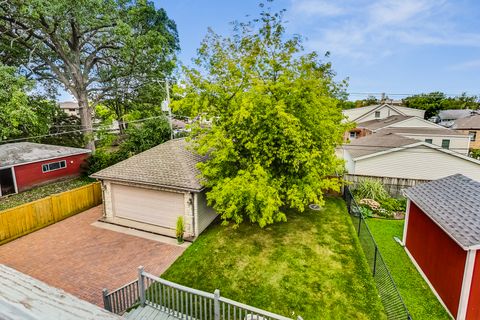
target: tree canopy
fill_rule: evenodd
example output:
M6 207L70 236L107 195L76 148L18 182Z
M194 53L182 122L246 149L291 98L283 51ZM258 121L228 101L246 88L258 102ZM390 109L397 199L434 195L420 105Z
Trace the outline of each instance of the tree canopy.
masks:
M58 0L53 1L35 0L28 1L18 0L0 1L0 58L7 63L20 65L26 74L54 87L60 84L76 98L81 109L81 122L84 130L88 133L92 132L92 112L95 104L105 99L117 99L128 100L132 96L139 96L136 92L146 84L151 85L157 79L163 79L171 73L175 66L175 54L179 47L176 26L163 9L157 10L152 2L144 0L86 0L80 1ZM93 149L93 141L88 145Z
M426 110L425 114L425 118L429 118L433 116L437 115L440 110L455 109L475 109L479 108L480 104L477 96L469 96L464 93L457 97L449 97L445 94L441 92L432 92L430 93L413 95L403 99L404 104L408 107L419 109Z
M286 207L302 211L308 203L324 204L323 193L327 189L339 190L340 183L334 176L343 166L343 162L336 158L334 148L342 142L342 136L346 129L337 96L344 96L344 86L334 81L334 73L329 63L323 63L317 53L304 53L299 35L287 38L284 27L283 12L275 13L264 11L259 18L247 23L234 23L233 37L223 37L210 30L202 43L193 68L184 68L185 77L175 91L179 100L174 102L174 108L200 117L208 121L199 121L194 125L192 142L197 152L207 156L207 160L199 165L204 184L208 188L207 199L224 220L239 224L245 219L263 226L287 219Z

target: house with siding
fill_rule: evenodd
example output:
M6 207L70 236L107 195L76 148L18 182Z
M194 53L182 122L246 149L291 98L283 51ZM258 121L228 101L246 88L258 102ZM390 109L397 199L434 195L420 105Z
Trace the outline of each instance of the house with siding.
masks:
M368 106L357 108L348 109L342 111L347 120L351 122L363 122L371 120L380 119L384 119L394 115L410 116L414 116L424 119L425 110L416 109L402 106L394 105L386 103L381 104Z
M406 190L407 205L403 236L403 243L408 254L421 274L453 318L462 320L467 319L480 319L480 256L478 252L480 245L480 183L457 173L452 176L415 186Z
M36 186L71 177L77 176L81 174L85 160L89 157L91 151L87 149L76 148L27 142L0 144L0 196L3 196L27 190Z
M475 115L473 116L459 119L455 120L451 128L456 131L463 133L469 136L470 142L470 149L480 149L480 115Z
M423 141L404 136L397 133L387 132L381 132L351 141L351 143L343 145L337 154L345 160L346 170L350 175L397 178L419 180L433 180L460 173L475 180L480 181L480 161L463 154Z
M104 212L103 221L110 223L175 237L176 220L181 216L184 218L186 230L185 237L195 238L214 220L217 215L206 203L205 189L199 179L200 173L195 165L205 159L190 150L185 139L173 139L100 171L90 176L101 181L104 204Z

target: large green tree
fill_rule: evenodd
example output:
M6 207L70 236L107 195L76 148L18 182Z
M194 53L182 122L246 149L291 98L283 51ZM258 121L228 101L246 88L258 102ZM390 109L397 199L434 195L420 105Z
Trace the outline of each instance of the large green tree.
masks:
M324 204L323 193L327 189L339 190L340 182L333 177L342 166L342 162L336 158L334 148L341 143L346 127L342 122L343 118L337 97L344 96L343 86L333 81L334 74L329 63L323 63L316 52L304 53L299 36L287 37L284 27L283 12L275 13L263 11L258 19L248 23L235 23L233 37L223 37L210 30L199 49L194 68L184 68L185 78L176 89L176 95L182 98L174 103L174 108L200 117L207 121L198 121L193 130L193 144L199 154L207 156L207 160L199 165L203 178L203 182L208 189L207 200L225 221L232 221L237 224L247 219L262 226L287 219L287 207L302 211L308 203Z
M61 85L75 97L81 109L81 121L84 132L92 133L92 112L96 104L104 99L115 99L122 92L134 92L144 85L165 77L172 72L175 65L175 54L178 49L178 37L175 24L162 9L157 10L152 2L144 0L84 0L80 1L60 0L47 1L43 0L10 0L0 2L0 57L4 62L20 64L27 73L46 84ZM89 147L94 149L94 143L90 138Z
M426 110L425 114L425 118L429 118L433 116L437 115L440 110L455 109L478 109L480 105L478 97L474 96L470 96L464 93L459 96L455 97L449 97L445 94L441 92L430 92L432 93L427 93L415 95L410 96L403 99L404 104L408 107L419 109Z

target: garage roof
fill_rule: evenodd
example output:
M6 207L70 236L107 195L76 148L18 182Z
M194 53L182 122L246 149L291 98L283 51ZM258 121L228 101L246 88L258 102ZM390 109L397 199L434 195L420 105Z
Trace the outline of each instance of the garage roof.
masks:
M0 167L6 167L35 162L45 160L86 153L90 153L91 151L87 149L76 148L54 145L43 144L27 142L20 142L16 143L0 144Z
M205 158L189 150L187 142L183 138L171 140L159 145L91 175L91 177L104 180L109 180L133 183L178 189L190 191L201 191L203 188L198 177L200 173L196 166L196 164Z
M418 185L409 189L405 190L406 196L410 199L428 216L459 244L465 249L480 246L480 183L460 174L457 174L427 183Z

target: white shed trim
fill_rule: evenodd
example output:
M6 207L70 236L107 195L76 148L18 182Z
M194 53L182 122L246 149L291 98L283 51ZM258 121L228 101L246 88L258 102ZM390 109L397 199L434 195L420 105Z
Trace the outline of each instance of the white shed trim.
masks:
M466 319L468 304L470 295L471 284L474 270L476 254L476 250L468 250L467 253L463 278L460 298L457 315L456 319L461 320Z

